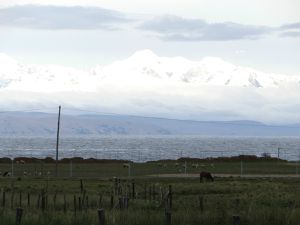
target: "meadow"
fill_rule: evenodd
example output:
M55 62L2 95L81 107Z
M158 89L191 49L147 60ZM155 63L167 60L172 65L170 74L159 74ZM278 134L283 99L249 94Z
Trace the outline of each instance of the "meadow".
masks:
M272 159L235 158L237 159L209 159L203 160L181 159L177 161L165 161L142 163L129 163L130 169L127 162L99 161L89 162L70 160L61 161L58 166L58 177L54 176L55 164L44 160L22 164L13 163L13 176L0 178L0 223L5 225L16 224L16 208L22 208L22 216L19 224L26 225L89 225L104 224L98 218L98 209L104 209L105 224L112 225L202 225L230 225L235 224L252 225L265 225L269 224L286 225L300 224L300 180L297 174L298 163ZM198 173L203 170L212 172L215 177L214 182L204 182L200 183ZM0 171L10 171L12 166L10 162L1 162Z

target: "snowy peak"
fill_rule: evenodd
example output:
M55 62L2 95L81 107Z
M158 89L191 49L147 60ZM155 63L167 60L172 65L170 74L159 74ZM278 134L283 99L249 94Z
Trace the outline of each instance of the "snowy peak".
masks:
M168 84L201 86L231 86L261 88L286 86L290 84L295 85L299 85L300 81L300 77L265 73L249 68L238 66L215 57L206 57L199 61L193 61L180 57L160 57L148 49L135 53L127 59L117 61L105 66L98 66L86 71L60 66L46 66L21 64L12 58L0 52L0 89L17 90L36 92L52 92L73 91L94 92L98 90L100 85L109 83L111 85L136 85L143 86L159 84Z
M135 52L131 57L130 55L129 60L139 60L152 61L157 59L158 57L154 52L149 49L144 49L146 50L142 50Z

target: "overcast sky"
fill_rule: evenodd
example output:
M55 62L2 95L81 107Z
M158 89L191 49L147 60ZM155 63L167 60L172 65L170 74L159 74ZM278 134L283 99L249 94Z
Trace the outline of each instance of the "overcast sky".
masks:
M291 74L300 74L300 1L296 0L181 0L174 1L168 0L153 0L149 1L133 0L122 1L118 0L74 0L70 1L64 0L0 0L0 51L26 63L59 64L70 66L87 68L100 64L106 64L122 58L126 58L138 50L145 49L150 49L160 56L181 56L196 60L206 56L212 56L219 57L239 65L250 66L268 72Z

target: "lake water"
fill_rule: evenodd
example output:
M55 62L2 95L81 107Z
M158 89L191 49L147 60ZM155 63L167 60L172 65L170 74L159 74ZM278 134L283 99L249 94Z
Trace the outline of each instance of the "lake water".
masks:
M276 158L279 150L280 158L291 160L299 160L300 150L300 137L218 137L187 136L103 136L99 137L77 137L61 138L59 148L59 158L69 157L73 157L113 159L121 159L132 160L138 162L162 159L176 159L180 157L201 157L231 156L243 154L254 155L260 156L263 153L267 153ZM0 138L0 157L17 157L22 156L43 158L47 156L55 157L56 139L43 137L5 138Z

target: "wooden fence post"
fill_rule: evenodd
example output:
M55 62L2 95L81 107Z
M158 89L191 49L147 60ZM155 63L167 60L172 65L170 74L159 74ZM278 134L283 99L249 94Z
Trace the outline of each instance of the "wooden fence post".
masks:
M165 212L165 225L171 225L172 224L171 221L171 212L167 210Z
M64 206L63 204L64 213L66 213L67 209L66 197L65 193L63 197L64 199Z
M22 192L20 190L19 197L19 207L22 207Z
M41 206L43 213L45 211L46 207L46 195L45 197L46 194L44 190L42 190L41 199Z
M203 196L201 195L198 196L199 203L199 207L201 212L203 212L204 209L203 204Z
M99 194L98 205L99 208L102 207L102 198L103 198L102 194Z
M85 205L85 211L87 211L89 207L89 201L88 196L86 196Z
M99 222L98 225L105 225L105 212L103 208L99 209L98 210L98 218Z
M5 208L6 199L6 195L5 191L3 191L2 196L2 207Z
M55 211L56 209L56 201L57 195L57 191L55 191L53 198L53 207Z
M27 206L30 207L30 193L28 191L27 196Z
M73 200L74 206L74 213L76 217L76 209L77 211L76 207L77 209L76 202L77 202L76 199L76 195L74 195L74 200L73 198L74 202Z
M132 199L135 199L135 183L133 180L132 185Z
M124 199L124 205L125 207L123 208L128 209L129 205L129 197L122 198Z
M83 181L84 180L80 179L80 188L82 194L83 192Z
M172 198L173 194L172 191L172 187L173 186L169 185L169 196L168 194L169 202L169 209L172 209Z
M144 188L144 198L146 201L147 197L147 185L145 183Z
M40 207L40 200L41 196L42 195L38 194L37 205L37 209L41 208Z
M11 207L13 210L14 202L14 191L12 191L11 198Z
M82 202L81 197L78 197L78 208L80 212L82 209Z
M23 212L23 209L19 207L19 208L16 209L16 225L21 225L21 221Z
M115 196L111 195L110 202L110 208L112 209L114 206L114 197Z
M240 216L238 215L234 215L232 216L233 220L233 225L240 225L241 223Z
M123 197L119 197L119 208L121 211L124 207L124 198Z

